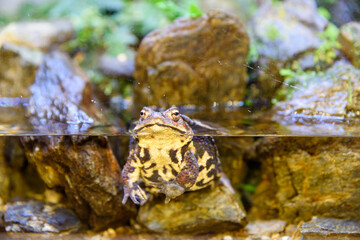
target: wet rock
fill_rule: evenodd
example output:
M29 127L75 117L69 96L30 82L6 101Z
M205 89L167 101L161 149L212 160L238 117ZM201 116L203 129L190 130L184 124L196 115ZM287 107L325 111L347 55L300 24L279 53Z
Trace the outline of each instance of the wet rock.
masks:
M44 59L36 73L35 82L30 88L32 96L29 100L27 111L31 122L36 129L49 132L54 131L62 134L76 132L84 132L100 119L94 105L92 100L91 86L89 82L82 71L72 63L69 57L62 53L58 52L53 52L44 56Z
M48 187L63 190L72 207L83 221L96 229L100 229L112 224L118 225L126 223L135 213L134 206L121 204L122 195L121 170L109 145L108 138L99 136L61 135L57 136L38 136L22 137L22 142L24 146L26 155L30 162L35 165L41 177ZM36 75L35 83L31 86L32 96L29 101L28 113L30 121L36 130L47 133L51 131L59 134L70 133L80 133L85 131L97 121L103 121L91 101L92 97L89 83L78 68L74 67L68 57L60 53L51 53L45 57Z
M185 193L177 199L165 204L163 199L156 199L147 203L140 207L137 219L138 223L144 226L149 230L154 232L163 233L184 234L189 233L194 234L205 233L224 232L239 229L246 224L245 214L242 205L230 190L226 186L220 185L212 189L207 189Z
M308 221L314 216L353 219L360 219L360 164L358 160L360 156L360 141L356 138L348 138L288 137L281 138L265 138L262 143L258 145L258 158L262 163L262 179L256 190L253 200L253 207L250 213L251 219L267 219L280 218L296 223L302 220Z
M292 95L292 98L286 101L280 103L276 106L277 116L274 118L286 124L289 123L302 123L337 122L342 121L345 119L360 116L359 100L360 94L360 71L352 66L353 65L343 62L338 62L332 67L326 71L325 71L323 75L312 76L308 81L306 87L297 89Z
M244 92L246 70L245 65L249 43L245 27L238 19L219 11L210 11L208 14L195 19L177 19L169 26L163 29L152 32L144 38L139 48L135 64L134 77L136 81L134 88L136 101L139 106L148 105L155 105L163 107L174 105L183 105L190 104L211 106L213 102L224 103L231 100L242 100Z
M309 65L307 60L312 51L320 46L321 42L319 35L325 28L327 24L327 20L318 14L316 4L314 0L286 0L283 2L274 3L270 1L263 4L255 13L249 23L250 35L258 53L258 61L254 64L259 67L259 76L257 82L253 84L250 96L255 100L268 104L273 97L276 91L282 84L283 78L279 73L279 70L287 65L290 66L293 61L306 62L306 68L310 68L314 66L313 56L310 57L312 64Z
M71 39L75 36L74 28L70 22L66 20L44 21L36 20L38 21L20 22L16 23L12 23L5 27L0 33L0 46L6 43L11 43L27 47L32 49L36 49L45 51L49 50L56 45L62 43Z
M78 231L81 225L79 220L74 214L71 210L52 204L45 204L41 202L33 201L27 202L20 202L10 203L6 205L6 209L4 215L4 220L5 230L8 232L28 232L41 233L48 232L53 233L74 232Z
M360 43L359 45L360 39L360 22L349 22L351 23L344 24L340 29L340 35L339 40L341 44L341 49L352 63L355 67L360 68Z
M301 231L302 236L304 240L311 239L315 239L319 240L324 239L345 239L354 240L360 238L360 220L348 220L340 219L324 218L320 218L314 217L311 221L306 223L302 224Z

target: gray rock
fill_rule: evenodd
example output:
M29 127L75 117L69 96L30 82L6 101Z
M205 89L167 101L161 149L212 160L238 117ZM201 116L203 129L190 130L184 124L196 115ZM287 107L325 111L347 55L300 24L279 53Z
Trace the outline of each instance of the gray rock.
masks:
M303 0L287 0L282 3L273 4L270 2L263 4L255 14L249 24L253 40L258 43L258 50L260 57L267 58L277 61L289 61L299 54L318 47L321 43L318 33L323 31L327 24L327 20L318 14L315 1L311 0L301 1Z
M360 17L358 13L360 12L360 2L357 0L341 0L333 1L321 0L317 0L318 4L327 9L331 15L330 21L336 25L336 26L340 26L349 22L356 21L360 21Z
M72 211L68 209L52 204L45 204L41 202L33 201L23 202L7 203L4 215L4 220L5 230L8 232L29 232L40 233L49 232L54 233L71 232L75 232L79 230L81 225L80 221Z
M144 226L149 230L154 232L163 233L184 234L189 233L194 234L205 233L224 232L234 230L238 230L246 224L246 216L244 211L242 205L232 192L226 186L220 185L213 189L206 189L192 192L188 192L167 204L164 203L164 199L156 199L147 203L140 207L137 219L138 223Z
M317 11L315 0L286 0L277 2L269 1L263 4L254 14L248 25L252 46L256 47L258 54L258 58L255 64L259 67L256 69L259 75L255 83L250 86L249 98L252 99L255 105L268 106L283 82L284 77L279 74L280 69L290 65L295 61L299 61L302 69L309 69L314 68L313 51L321 45L322 41L319 36L323 31L328 23L326 19L319 15Z
M27 108L28 115L33 126L39 130L49 131L47 132L56 131L60 133L81 131L85 131L96 122L96 114L91 110L93 108L90 83L80 68L74 65L68 56L60 52L53 52L44 56L43 61L36 73L34 84L30 88L32 95L29 101L29 105Z
M360 220L350 220L327 218L320 218L314 217L311 221L303 224L302 225L300 230L304 240L311 239L315 239L319 240L324 239L347 239L351 240L360 239Z

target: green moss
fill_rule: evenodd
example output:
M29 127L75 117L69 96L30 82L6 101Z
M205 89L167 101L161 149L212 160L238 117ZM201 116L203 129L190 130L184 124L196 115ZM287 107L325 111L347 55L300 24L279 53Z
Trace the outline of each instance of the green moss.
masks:
M242 184L241 187L244 191L251 193L254 193L256 190L256 186L249 184Z
M324 32L319 34L319 36L322 40L322 44L315 50L314 63L314 64L319 66L321 68L321 64L325 64L332 65L336 57L336 50L340 48L341 46L337 39L339 34L339 29L333 24L331 23L330 22Z
M246 107L250 107L253 106L253 101L250 99L245 99L244 103Z
M281 38L281 34L277 28L273 25L268 25L267 28L266 33L266 37L269 39L267 40L274 41L278 39Z
M328 20L330 20L331 16L330 12L325 8L323 7L319 7L317 10L319 14Z
M193 3L189 5L189 11L188 11L191 18L195 18L199 17L203 15L203 12L200 10L198 6Z
M250 41L249 51L248 54L247 58L247 62L256 62L258 60L259 56L258 49L257 51L258 47L258 43L257 45L254 41Z

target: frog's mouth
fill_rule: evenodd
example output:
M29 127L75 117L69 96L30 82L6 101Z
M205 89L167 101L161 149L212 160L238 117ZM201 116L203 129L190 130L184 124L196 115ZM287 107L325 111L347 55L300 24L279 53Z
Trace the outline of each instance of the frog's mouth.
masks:
M138 134L144 132L144 134L147 133L146 129L151 128L153 129L154 126L157 126L161 128L157 131L158 130L153 131L149 131L149 133L152 132L157 132L161 133L165 129L169 129L169 128L176 131L177 132L183 135L187 134L186 133L185 131L181 130L180 129L173 126L168 125L159 123L153 123L155 124L151 124L138 128L139 129L134 129L134 133Z

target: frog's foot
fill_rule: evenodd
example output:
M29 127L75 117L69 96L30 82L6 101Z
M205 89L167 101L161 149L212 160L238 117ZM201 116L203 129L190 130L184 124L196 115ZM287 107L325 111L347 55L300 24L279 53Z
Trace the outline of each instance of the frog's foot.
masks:
M124 196L122 202L124 205L127 201L128 197L132 198L131 199L135 204L142 205L146 202L148 198L146 194L138 185L134 183L132 187L124 187Z
M158 192L163 193L166 195L165 204L169 203L171 199L173 199L181 195L185 192L185 189L173 181L164 181L161 179L158 180L161 182L152 183L150 184L160 189Z

